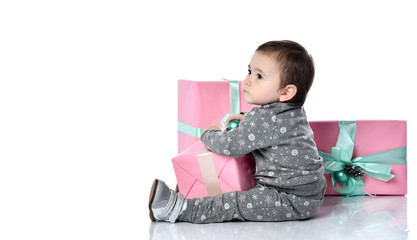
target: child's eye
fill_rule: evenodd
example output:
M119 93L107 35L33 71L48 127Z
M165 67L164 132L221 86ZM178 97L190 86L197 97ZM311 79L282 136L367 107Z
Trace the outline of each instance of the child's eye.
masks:
M249 68L248 70L248 75L252 74L251 73L251 70Z
M262 79L263 78L261 74L257 74L258 79Z

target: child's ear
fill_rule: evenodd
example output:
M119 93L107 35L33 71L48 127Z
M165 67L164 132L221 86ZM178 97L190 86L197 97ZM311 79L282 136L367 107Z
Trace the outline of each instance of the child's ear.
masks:
M285 88L279 90L279 96L280 94L279 101L281 102L285 102L290 100L296 95L297 91L297 87L295 85L291 84L288 85L284 87Z

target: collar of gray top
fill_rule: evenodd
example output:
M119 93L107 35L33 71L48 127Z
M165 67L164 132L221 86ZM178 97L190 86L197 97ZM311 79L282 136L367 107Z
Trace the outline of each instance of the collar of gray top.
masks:
M284 103L278 102L272 102L274 103L270 103L262 105L261 108L266 109L272 109L274 108L278 110L278 112L281 112L294 109L301 108L303 107L299 107L292 105L294 104L288 103L282 102Z

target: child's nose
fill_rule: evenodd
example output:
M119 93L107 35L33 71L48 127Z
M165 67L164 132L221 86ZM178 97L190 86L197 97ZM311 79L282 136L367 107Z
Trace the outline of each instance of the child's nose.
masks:
M251 86L251 80L250 76L247 76L244 81L245 85Z

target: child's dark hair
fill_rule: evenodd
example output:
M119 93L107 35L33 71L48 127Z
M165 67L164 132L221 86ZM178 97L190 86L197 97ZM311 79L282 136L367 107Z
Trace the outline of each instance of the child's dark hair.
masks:
M290 103L296 106L303 106L305 100L313 82L315 73L314 62L312 56L307 52L303 46L293 41L285 40L281 41L269 41L259 46L255 51L259 53L274 57L280 69L281 84L280 89L290 84L296 85L297 89L296 95L291 99L285 102Z

